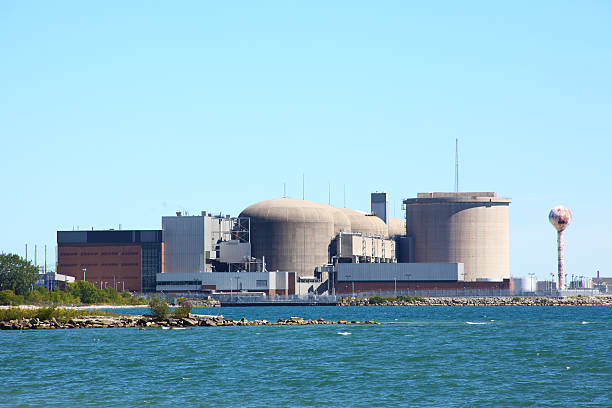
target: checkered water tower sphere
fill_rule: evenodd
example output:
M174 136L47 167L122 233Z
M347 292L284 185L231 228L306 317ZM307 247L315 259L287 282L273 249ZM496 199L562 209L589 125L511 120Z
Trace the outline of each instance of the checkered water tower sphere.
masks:
M572 217L570 210L563 206L556 206L550 211L549 216L549 220L555 229L560 232L564 230L571 221Z
M572 216L570 210L563 206L556 206L549 212L549 221L557 231L558 255L558 286L559 290L565 290L564 267L564 255L563 232L572 219Z

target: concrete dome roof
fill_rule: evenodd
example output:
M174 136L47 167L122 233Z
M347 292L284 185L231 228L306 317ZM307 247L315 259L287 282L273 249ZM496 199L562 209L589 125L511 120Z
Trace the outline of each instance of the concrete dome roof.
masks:
M392 218L388 218L388 225L389 237L401 236L406 235L406 222L404 219Z
M241 212L240 216L256 218L272 221L297 222L317 222L334 223L334 218L331 211L320 204L304 200L289 198L279 198L262 201L251 205Z
M334 235L341 231L351 232L388 237L388 229L386 224L379 218L355 210L335 207L324 204L293 198L276 198L256 203L248 207L241 212L240 216L256 218L262 221L279 222L324 222L333 226Z
M388 235L387 225L378 217L365 214L365 213L350 209L344 208L339 208L349 219L351 223L351 232L380 236L386 238Z

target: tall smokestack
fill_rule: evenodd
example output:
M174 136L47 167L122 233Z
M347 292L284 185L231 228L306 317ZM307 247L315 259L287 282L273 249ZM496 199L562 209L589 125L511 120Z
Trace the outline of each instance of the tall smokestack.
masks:
M556 206L549 212L549 221L557 231L558 237L557 236L558 250L558 270L559 290L565 290L564 265L563 232L572 219L572 216L570 210L563 206Z

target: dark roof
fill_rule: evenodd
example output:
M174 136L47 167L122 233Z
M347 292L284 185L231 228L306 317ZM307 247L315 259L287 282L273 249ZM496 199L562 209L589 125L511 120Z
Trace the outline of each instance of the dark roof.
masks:
M57 231L57 244L80 243L157 243L162 242L162 230L96 230L86 231Z

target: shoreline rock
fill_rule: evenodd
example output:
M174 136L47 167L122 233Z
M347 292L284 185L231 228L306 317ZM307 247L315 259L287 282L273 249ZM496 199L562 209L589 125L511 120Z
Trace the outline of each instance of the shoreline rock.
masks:
M599 296L590 297L568 297L562 298L540 297L429 297L410 297L406 300L399 300L391 298L379 298L375 297L367 298L346 298L338 302L338 306L612 306L612 296Z
M36 318L25 318L17 320L0 321L0 330L23 330L46 329L105 328L130 327L143 329L159 327L168 329L201 326L207 327L228 326L256 326L260 325L275 326L307 325L324 324L328 325L347 324L379 324L373 321L331 321L320 318L315 320L309 320L298 317L282 318L275 322L270 322L266 320L257 320L249 321L245 318L238 320L229 319L222 316L202 315L191 314L187 318L170 318L158 320L150 316L140 315L105 316L89 316L70 319L64 322L58 321L54 318L47 320L40 320Z

